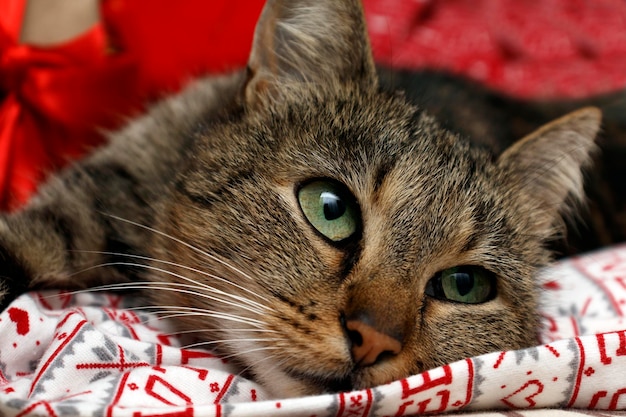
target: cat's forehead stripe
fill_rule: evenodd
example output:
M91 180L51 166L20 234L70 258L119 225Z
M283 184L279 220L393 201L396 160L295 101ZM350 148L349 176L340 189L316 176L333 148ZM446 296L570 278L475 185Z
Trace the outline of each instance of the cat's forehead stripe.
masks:
M395 165L395 161L389 160L385 160L378 165L375 169L373 186L374 184L374 191L377 195L379 190L385 179L394 167Z

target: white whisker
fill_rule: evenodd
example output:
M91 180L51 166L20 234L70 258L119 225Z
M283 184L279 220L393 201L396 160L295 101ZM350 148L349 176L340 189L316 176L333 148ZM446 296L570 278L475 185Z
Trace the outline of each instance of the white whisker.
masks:
M203 316L240 322L241 323L251 325L263 329L266 323L260 320L229 313L192 307L172 306L163 306L155 305L153 306L145 306L126 309L131 311L136 310L151 310L158 314L160 319L165 319L177 316Z
M198 273L216 280L233 286L236 288L246 292L260 299L269 303L268 299L250 290L231 281L213 274L191 267L185 265L150 257L137 255L102 251L86 251L78 250L75 252L91 253L116 256L121 256L138 259L161 263L168 265L174 266L194 272ZM265 305L246 299L248 303L257 305L259 307L270 310L272 309ZM196 281L190 278L185 279L195 283ZM197 284L203 286L207 285L202 283L197 282ZM213 288L208 286L207 286L207 288Z
M226 359L224 360L235 358L235 357L245 355L256 352L264 351L279 350L280 348L276 346L264 346L266 347L261 347L233 353L229 355L223 356L220 355L220 359Z
M211 316L218 318L228 315L232 317L236 317L241 321L245 319L247 324L256 326L266 323L261 321L236 315L230 313L220 312L198 308L175 306L167 306L153 305L151 306L144 306L125 308L125 310L133 311L152 310L177 309L176 312L181 310L188 311L192 310L196 313L192 315L199 315L203 312L211 313ZM157 285L184 286L189 286L186 284L168 283L162 284L154 282L155 286L145 286L134 283L124 283L122 284L115 284L105 285L84 290L79 290L68 293L71 294L84 293L94 291L105 291L117 289L151 289L175 291L195 294L195 292L184 290L179 290L175 288L160 287ZM171 318L171 316L162 316L158 319ZM256 314L262 314L259 312L251 311ZM203 296L201 293L197 295Z
M278 338L242 338L240 339L227 339L215 340L203 342L199 342L182 346L183 349L189 349L199 347L212 346L210 345L238 342L273 342L283 340Z
M182 317L197 316L208 317L227 320L240 323L249 324L249 325L262 328L263 326L243 319L222 314L202 313L184 312L166 312L160 312L157 314L164 314L160 317L163 319L169 319ZM164 313L169 313L165 314Z
M271 365L280 369L287 362L287 358L282 357L279 361L275 361L279 356L275 354L266 355L252 363L250 363L245 367L240 370L238 374L241 376L251 369L258 368L259 364L265 361L269 360L273 360L275 362Z
M263 362L264 361L272 359L272 360L276 358L278 356L275 354L269 354L271 355L266 355L261 358L261 359L254 362L255 363L250 363L246 366L241 369L238 373L239 377L243 375L248 371L257 367L259 363Z
M151 227L114 215L108 213L100 212L104 215L115 219L144 229L169 239L183 245L200 254L221 264L239 274L243 277L254 282L253 278L239 269L214 255L213 255L175 237Z
M131 285L125 285L119 289L157 289L174 291L174 289L158 285L167 285L188 288L207 290L211 292L245 302L250 300L248 300L205 285L201 286L197 284L193 285L189 284L175 283L162 283L160 282L152 284L147 281L139 284L131 283L123 283ZM83 272L92 269L109 266L121 266L138 267L160 272L188 281L195 282L179 274L160 268L152 266L129 262L111 262L97 265L84 269L78 272ZM257 314L265 313L259 309L252 306L239 304L237 303L196 291L176 289L177 292L189 294L216 301L239 308L244 309ZM101 289L114 289L115 284L92 288L92 290Z
M275 330L263 329L236 328L205 328L201 329L178 331L169 333L165 333L164 336L174 336L186 334L199 333L210 331L213 331L217 333L223 333L227 332L232 333L241 332L252 333L256 332L269 333L281 333Z

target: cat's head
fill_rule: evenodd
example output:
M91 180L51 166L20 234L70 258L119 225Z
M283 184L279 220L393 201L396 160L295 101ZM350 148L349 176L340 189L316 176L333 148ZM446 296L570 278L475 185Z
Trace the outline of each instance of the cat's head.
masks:
M553 235L568 195L582 196L582 166L588 161L601 115L594 109L582 110L556 121L520 141L497 157L473 148L404 100L401 94L380 91L360 7L356 0L269 0L259 23L240 100L242 111L202 131L176 184L172 202L164 208L158 227L176 239L162 238L158 257L183 265L173 271L198 283L191 291L165 292L155 296L160 303L190 308L189 314L177 320L184 329L199 330L198 337L234 361L277 395L297 395L377 385L466 357L497 350L517 349L537 342L537 291L533 275L550 260L543 243ZM161 278L189 284L185 279L166 274Z

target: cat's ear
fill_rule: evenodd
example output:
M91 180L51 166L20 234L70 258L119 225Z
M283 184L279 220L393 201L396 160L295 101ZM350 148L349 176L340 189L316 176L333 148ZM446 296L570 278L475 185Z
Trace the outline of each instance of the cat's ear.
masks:
M534 232L545 235L552 233L552 227L564 210L564 204L569 196L581 201L584 197L583 184L584 180L583 168L591 163L591 157L596 148L595 139L601 124L601 110L591 107L579 110L564 116L540 128L509 147L498 159L498 165L505 174L506 185L512 193L525 208L533 210Z
M285 94L294 83L304 82L332 86L336 83L358 82L368 87L376 87L377 78L369 43L362 7L359 0L268 0L257 24L251 53L248 64L248 78L244 91L244 100L249 105L255 105L267 99L278 99Z

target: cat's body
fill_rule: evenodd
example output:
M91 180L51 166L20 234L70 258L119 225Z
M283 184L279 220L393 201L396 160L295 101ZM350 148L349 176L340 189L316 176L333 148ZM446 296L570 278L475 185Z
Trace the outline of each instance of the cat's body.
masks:
M241 369L279 395L297 395L377 385L472 355L533 345L537 332L535 272L551 259L543 244L554 234L567 195L581 196L581 167L588 162L600 117L597 109L582 110L550 124L507 149L499 157L472 147L398 94L384 92L378 85L359 4L355 1L270 1L260 20L247 72L201 82L115 135L111 144L50 181L23 211L0 220L0 246L5 290L3 303L30 287L80 288L120 281L141 288L147 304L163 312L181 314L176 320L181 331L194 330L198 339L241 365Z

